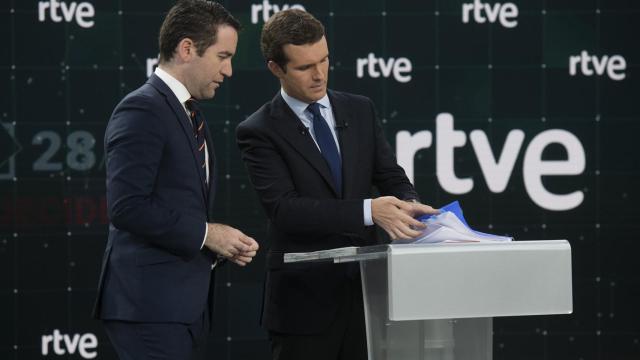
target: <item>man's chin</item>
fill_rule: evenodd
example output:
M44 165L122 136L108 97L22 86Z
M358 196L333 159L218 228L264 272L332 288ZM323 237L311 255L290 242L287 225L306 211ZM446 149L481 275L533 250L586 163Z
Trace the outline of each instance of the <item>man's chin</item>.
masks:
M215 90L208 90L207 92L202 94L203 95L201 99L202 100L212 99L215 95Z
M317 90L313 89L312 88L312 92L309 94L309 98L313 100L314 102L319 100L323 98L326 94L326 88L323 87L323 88Z

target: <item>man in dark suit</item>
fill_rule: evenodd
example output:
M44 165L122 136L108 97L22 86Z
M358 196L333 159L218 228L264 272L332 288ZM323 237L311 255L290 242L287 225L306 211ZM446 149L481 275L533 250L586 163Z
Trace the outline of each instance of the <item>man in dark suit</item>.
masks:
M262 323L269 331L274 359L350 359L367 359L366 342L359 270L355 264L341 265L328 264L298 265L283 264L283 254L289 252L306 252L348 246L376 245L374 224L381 226L393 239L416 237L423 226L414 216L438 211L417 202L418 195L398 164L377 120L373 104L367 97L327 90L329 54L322 24L309 14L299 10L285 10L274 15L264 26L261 39L261 47L270 71L280 80L281 90L271 101L263 106L237 127L237 140L251 179L269 219L267 267ZM373 185L385 196L371 199Z
M160 56L158 69L144 85L126 96L116 107L107 126L105 137L108 212L110 220L109 235L104 257L95 314L102 322L120 359L189 359L210 329L213 282L213 270L219 256L243 266L250 262L259 247L255 240L232 227L214 222L210 215L214 199L215 167L212 138L198 104L198 100L210 99L226 77L232 76L231 58L235 53L240 25L220 4L201 0L185 0L177 3L168 13L162 25L159 38Z

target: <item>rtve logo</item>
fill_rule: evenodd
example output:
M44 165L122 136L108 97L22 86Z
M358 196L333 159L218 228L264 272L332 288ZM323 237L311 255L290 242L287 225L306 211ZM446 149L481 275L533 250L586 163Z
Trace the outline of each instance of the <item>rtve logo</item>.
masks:
M64 1L51 0L47 1L40 1L38 4L38 18L39 22L45 22L47 13L46 14L47 7L49 11L49 16L53 22L60 22L64 20L66 22L72 22L75 16L75 21L80 27L89 28L94 26L94 21L92 20L95 14L95 10L92 4L88 2L84 2L80 3L72 2L68 5Z
M497 19L501 25L507 28L513 28L517 26L518 9L516 5L512 3L506 3L502 4L498 3L493 4L493 6L487 3L483 3L478 0L474 0L474 3L462 3L462 23L468 23L470 19L470 13L473 12L473 20L478 23L484 23L487 21L490 23L495 23Z
M262 20L265 22L273 15L281 11L289 9L295 9L306 10L301 4L295 4L291 5L287 4L283 4L281 9L279 5L275 4L272 5L268 0L263 0L262 4L251 4L251 20L252 24L257 24L259 20L258 17L259 13L262 12Z
M41 345L42 355L48 355L51 346L55 355L63 355L67 354L72 355L78 352L83 359L94 359L97 355L97 351L95 351L98 345L97 336L91 333L81 334L75 334L72 336L65 334L61 334L59 330L55 329L52 335L42 335Z
M605 55L600 58L594 55L590 56L586 50L582 50L580 55L572 56L569 57L569 74L572 76L576 76L578 64L579 64L581 73L586 76L590 76L594 74L603 75L606 69L608 77L613 80L618 81L623 80L626 76L625 72L626 68L626 60L620 55L609 56ZM589 65L592 64L592 69Z
M412 64L409 59L402 57L396 59L392 57L386 60L383 58L376 58L373 53L369 53L367 58L357 58L356 60L357 78L363 78L365 66L368 74L371 78L377 78L381 76L387 78L392 75L395 80L401 83L406 83L412 80L411 72L412 70Z
M522 168L522 177L526 191L533 202L542 208L554 211L566 211L577 207L583 202L584 192L579 190L563 194L554 193L544 185L543 177L581 175L585 168L585 151L580 141L574 134L562 129L548 129L535 135L526 147ZM414 157L419 150L430 148L435 140L435 152L436 174L440 186L450 194L466 194L474 188L474 181L473 177L461 178L456 176L454 166L455 162L454 149L466 146L467 134L463 131L454 129L454 117L448 113L439 113L436 118L435 139L431 131L425 130L412 134L404 129L396 134L396 152L399 165L403 167L410 181L414 182ZM501 193L505 191L524 143L525 133L522 129L513 129L508 133L500 154L494 154L488 137L484 131L475 129L468 136L489 190L494 193ZM566 153L566 158L562 160L543 160L543 154L546 148L554 143L563 147Z

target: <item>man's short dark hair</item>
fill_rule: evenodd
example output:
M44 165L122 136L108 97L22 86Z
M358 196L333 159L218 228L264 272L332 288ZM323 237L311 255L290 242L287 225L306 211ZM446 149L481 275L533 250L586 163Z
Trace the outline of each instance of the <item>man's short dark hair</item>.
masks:
M171 60L178 44L185 38L189 38L194 42L198 56L202 56L208 47L216 43L217 39L217 30L220 25L227 25L240 32L241 25L238 20L233 17L222 5L216 2L203 0L179 0L169 11L164 20L160 29L159 39L160 63L166 62Z
M285 66L289 60L285 56L283 48L286 44L298 45L313 44L320 40L325 34L325 29L321 22L305 11L297 9L289 9L277 13L270 18L265 24L262 30L261 39L261 50L267 62L272 61L277 64L286 72Z

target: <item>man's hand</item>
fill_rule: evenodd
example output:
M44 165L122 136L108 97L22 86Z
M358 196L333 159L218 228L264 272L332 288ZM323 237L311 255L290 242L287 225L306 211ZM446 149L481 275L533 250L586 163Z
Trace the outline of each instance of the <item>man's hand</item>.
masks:
M425 224L413 218L423 214L439 214L438 210L434 209L430 206L418 203L406 202L391 196L386 196L372 199L371 204L372 216L374 223L383 228L393 240L402 239L409 239L419 236L421 232L415 229L425 229Z
M259 247L256 241L252 238L246 235L239 230L223 224L215 223L207 223L208 230L204 245L212 251L225 257L231 261L241 266L248 264L256 254Z

